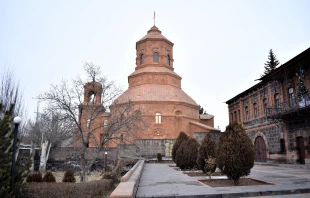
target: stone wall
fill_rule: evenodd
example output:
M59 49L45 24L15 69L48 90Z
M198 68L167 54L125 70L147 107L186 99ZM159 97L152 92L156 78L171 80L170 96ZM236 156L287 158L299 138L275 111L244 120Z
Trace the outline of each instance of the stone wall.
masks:
M280 133L284 133L284 131L278 126L271 126L273 127L268 127L257 129L251 130L247 130L247 132L249 136L253 142L255 141L254 139L257 133L259 132L263 134L266 137L267 141L265 144L268 144L268 149L269 155L276 154L281 154L280 141Z
M213 138L213 139L216 143L216 145L218 145L220 134L221 136L221 132L194 132L194 138L201 144L202 141L207 133L210 133Z

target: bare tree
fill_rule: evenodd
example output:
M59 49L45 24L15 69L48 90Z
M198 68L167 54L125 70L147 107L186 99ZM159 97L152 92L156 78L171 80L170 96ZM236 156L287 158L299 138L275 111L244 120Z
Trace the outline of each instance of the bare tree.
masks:
M61 113L52 111L50 112L46 111L43 113L38 113L36 121L29 121L28 127L30 138L33 143L41 146L40 171L46 171L46 165L51 147L52 146L56 147L61 145L60 144L72 137L74 129L74 123L62 115Z
M109 144L133 140L133 132L143 128L144 124L140 109L130 101L121 104L113 103L114 99L122 93L122 89L112 81L108 81L106 77L101 76L101 72L100 67L90 63L85 63L84 67L87 78L85 80L80 77L72 81L71 85L68 81L63 80L61 85L52 85L50 91L43 94L37 98L48 103L47 108L49 110L53 109L59 111L65 117L73 122L76 130L73 137L73 145L81 147L81 152L80 156L81 160L82 180L87 182L86 174L92 165L95 159L87 161L86 158L86 152L88 147L96 147L96 155ZM108 111L111 104L111 113Z

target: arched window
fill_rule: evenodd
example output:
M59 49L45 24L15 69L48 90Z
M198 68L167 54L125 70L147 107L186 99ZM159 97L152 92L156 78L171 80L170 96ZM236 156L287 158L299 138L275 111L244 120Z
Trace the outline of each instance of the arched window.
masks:
M141 54L140 59L140 65L144 64L144 54Z
M294 105L294 89L293 88L289 88L288 90L289 100L289 105L292 106Z
M275 107L278 108L280 108L280 100L279 95L277 92L274 96L275 103Z
M104 120L104 127L107 127L108 125L108 120Z
M161 114L160 113L156 113L155 116L155 123L157 124L161 124Z
M169 65L170 65L170 57L171 56L167 55L167 60L166 64Z
M253 105L254 113L254 117L257 118L258 116L258 110L257 103L254 103Z
M251 119L249 117L249 109L246 105L245 110L246 120L247 120Z
M159 60L159 56L157 52L154 52L153 55L153 62L157 62L158 64Z

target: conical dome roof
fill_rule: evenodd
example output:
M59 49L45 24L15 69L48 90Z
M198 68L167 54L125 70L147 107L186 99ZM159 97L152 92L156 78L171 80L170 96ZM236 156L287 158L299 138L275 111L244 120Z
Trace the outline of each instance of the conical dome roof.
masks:
M148 39L154 40L153 39L159 40L157 39L162 39L168 42L169 44L173 45L173 43L164 36L162 35L160 30L154 25L149 31L148 29L147 35L146 35L138 41L137 40L137 44Z

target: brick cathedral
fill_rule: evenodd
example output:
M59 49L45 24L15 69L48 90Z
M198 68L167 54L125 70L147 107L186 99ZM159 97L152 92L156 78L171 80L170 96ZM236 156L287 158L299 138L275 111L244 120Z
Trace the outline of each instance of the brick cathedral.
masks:
M209 132L213 134L219 134L219 130L214 128L214 116L210 114L204 115L199 115L199 105L187 94L182 90L181 83L182 78L178 74L174 72L174 64L173 43L161 34L161 31L154 25L144 37L136 42L136 64L135 71L128 76L129 88L121 95L120 95L110 107L111 112L101 116L101 119L106 120L113 114L120 105L131 100L134 105L140 108L147 124L147 128L142 132L135 133L135 144L138 145L143 152L141 155L151 155L159 152L164 153L165 147L167 141L173 142L182 131L195 138L199 141ZM95 90L89 90L87 85L84 86L86 97L88 92L92 92ZM99 139L103 135L99 132L94 136ZM118 145L111 143L108 147L115 147ZM100 98L95 99L100 101ZM145 148L146 146L150 149Z

